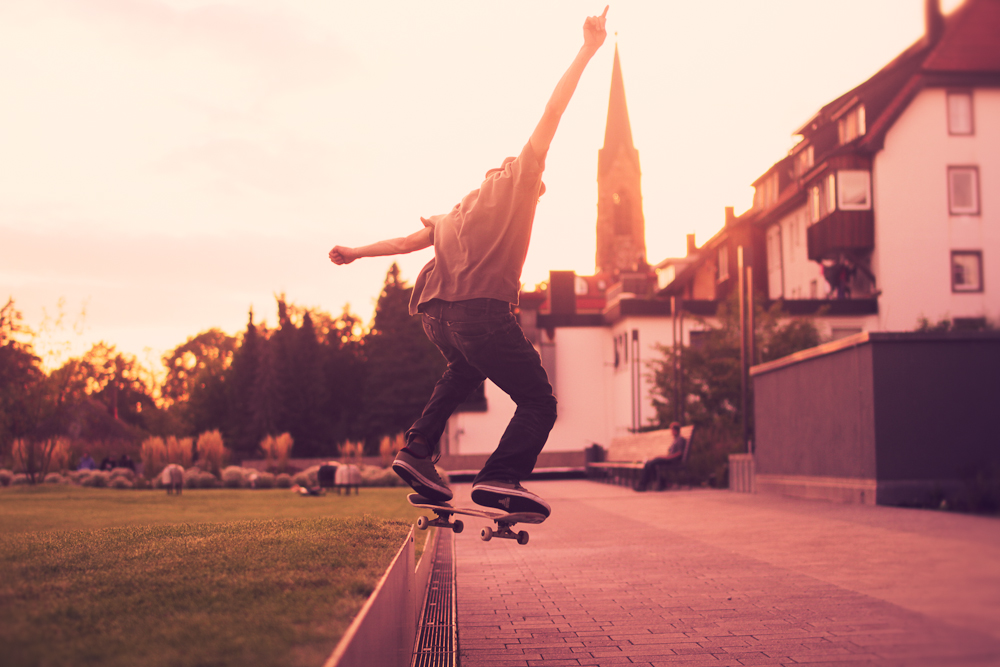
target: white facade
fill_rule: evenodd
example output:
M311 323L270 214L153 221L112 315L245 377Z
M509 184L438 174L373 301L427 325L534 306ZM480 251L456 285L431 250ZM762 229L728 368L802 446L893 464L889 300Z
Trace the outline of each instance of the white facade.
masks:
M935 322L943 318L985 317L996 323L1000 320L1000 89L977 89L973 91L973 133L964 135L949 134L947 96L945 89L925 89L914 99L885 136L884 148L875 155L873 166L873 187L875 222L875 248L871 263L881 291L877 329L895 331L915 329L921 317ZM951 214L949 206L949 167L978 167L978 214ZM952 251L971 251L981 253L982 291L954 292L952 282Z
M767 258L769 299L816 299L825 298L829 290L819 263L809 260L808 255L807 230L809 225L808 207L804 205L794 210L767 229Z
M635 426L646 427L658 421L652 400L653 380L649 362L663 358L659 346L672 346L672 317L625 317L611 327L561 327L556 329L554 386L558 405L558 416L544 451L578 451L596 443L607 447L612 439L632 432ZM446 435L448 452L452 454L492 453L515 411L514 401L488 380L485 389L487 412L457 412L450 419ZM683 323L683 341L689 343L691 331L701 326L689 316Z

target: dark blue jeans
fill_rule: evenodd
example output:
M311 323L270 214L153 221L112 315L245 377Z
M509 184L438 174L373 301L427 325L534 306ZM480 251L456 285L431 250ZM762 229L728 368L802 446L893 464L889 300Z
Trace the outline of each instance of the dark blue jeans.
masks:
M556 418L556 402L539 356L518 325L508 303L492 299L478 299L450 302L435 299L422 307L423 326L427 336L441 351L448 363L420 417L407 432L407 438L418 432L435 452L449 418L458 406L487 378L508 394L516 404L516 410L496 449L474 481L521 481L532 471Z

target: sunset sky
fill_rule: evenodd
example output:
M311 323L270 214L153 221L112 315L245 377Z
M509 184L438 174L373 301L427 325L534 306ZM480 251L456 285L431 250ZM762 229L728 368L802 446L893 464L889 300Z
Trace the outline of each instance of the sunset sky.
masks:
M339 314L346 304L367 323L391 259L379 257L336 268L326 257L333 244L359 245L419 230L419 217L444 212L478 184L486 170L523 147L557 81L582 43L582 21L605 6L573 0L340 2L325 0L36 0L0 4L0 299L14 298L28 325L37 328L63 298L69 323L85 308L82 333L54 332L47 340L70 340L75 354L101 339L150 360L205 329L243 330L249 306L271 325L275 319L274 294L284 292L291 302ZM627 0L610 4L607 41L586 71L549 152L532 244L522 279L529 287L547 278L549 269L594 272L597 150L602 146L614 47L618 43L634 140L640 153L649 262L684 253L684 234L694 232L700 245L722 227L724 206L750 207L751 182L793 146L792 133L821 106L870 76L923 34L923 0L721 0L715 1ZM399 258L404 278L411 282L432 251ZM946 13L960 0L943 0Z

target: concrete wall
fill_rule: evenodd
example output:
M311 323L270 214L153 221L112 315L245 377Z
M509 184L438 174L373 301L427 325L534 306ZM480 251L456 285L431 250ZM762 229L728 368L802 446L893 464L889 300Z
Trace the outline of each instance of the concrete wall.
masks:
M933 335L910 333L863 333L753 368L757 487L763 491L854 501L879 503L920 502L929 492L954 490L990 461L1000 461L1000 437L993 416L1000 402L1000 334Z
M817 476L874 479L876 474L874 399L872 377L872 349L870 345L849 347L768 373L754 375L756 473L760 474Z

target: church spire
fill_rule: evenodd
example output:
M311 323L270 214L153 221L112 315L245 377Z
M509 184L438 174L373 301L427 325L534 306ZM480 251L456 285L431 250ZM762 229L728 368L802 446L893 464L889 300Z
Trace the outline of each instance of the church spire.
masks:
M624 273L645 271L648 267L645 255L644 218L642 209L641 176L638 151L634 146L626 102L618 49L616 44L604 144L598 153L598 205L596 271L614 278Z
M615 49L607 119L606 124L604 146L599 153L599 172L604 173L606 169L619 153L624 153L626 157L638 164L638 155L634 146L627 106L617 43Z

